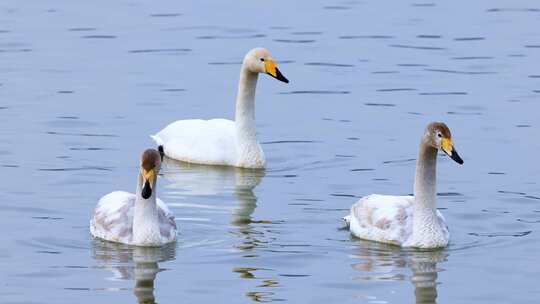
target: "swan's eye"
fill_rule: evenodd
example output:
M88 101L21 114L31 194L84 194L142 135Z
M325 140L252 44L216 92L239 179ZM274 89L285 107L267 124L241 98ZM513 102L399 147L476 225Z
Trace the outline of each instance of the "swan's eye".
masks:
M260 58L260 61L263 62L266 60L264 58Z

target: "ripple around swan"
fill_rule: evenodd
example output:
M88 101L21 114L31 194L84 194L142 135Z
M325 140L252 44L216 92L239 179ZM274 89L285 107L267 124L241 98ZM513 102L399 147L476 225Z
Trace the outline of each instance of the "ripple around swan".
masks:
M490 237L488 238L497 237L523 237L529 235L532 231L521 231L516 232L500 232L482 233L478 233L474 232L468 233L469 235L481 237Z

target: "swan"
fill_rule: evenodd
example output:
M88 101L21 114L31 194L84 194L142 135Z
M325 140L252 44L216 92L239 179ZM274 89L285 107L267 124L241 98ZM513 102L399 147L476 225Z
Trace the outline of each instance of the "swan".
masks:
M156 198L156 183L161 164L161 155L156 149L148 149L142 154L136 194L120 191L114 191L102 197L94 210L90 225L90 231L92 236L109 241L140 246L159 246L176 241L177 229L174 216L162 200Z
M180 120L172 123L156 134L151 136L158 146L160 152L168 157L185 162L213 165L220 165L250 168L264 168L266 163L265 156L256 138L255 107L255 92L259 73L265 73L285 83L289 82L281 73L277 67L268 50L261 48L256 48L249 51L244 58L241 69L237 95L235 121L220 119L203 120L199 119Z
M447 246L449 239L449 232L443 216L436 208L436 165L438 148L459 164L464 164L453 145L451 133L446 124L439 122L432 122L427 127L421 139L418 158L417 162L413 196L395 196L374 194L363 197L351 207L350 214L344 218L352 234L358 238L407 247L428 248L438 248Z

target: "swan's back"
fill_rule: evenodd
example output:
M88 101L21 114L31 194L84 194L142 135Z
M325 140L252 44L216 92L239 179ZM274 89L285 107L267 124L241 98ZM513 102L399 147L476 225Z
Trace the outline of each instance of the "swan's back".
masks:
M401 245L408 240L412 233L412 217L414 196L394 196L373 194L368 196L363 197L351 207L350 215L345 218L350 226L350 230L355 236L363 239L398 245Z
M134 194L122 191L115 191L104 196L100 199L94 211L90 224L90 230L92 235L105 240L127 244L133 244L133 216L136 197ZM158 209L158 217L161 237L163 243L168 243L176 240L177 229L174 216L162 200L158 198L156 201Z
M158 145L163 146L165 155L171 158L183 161L197 163L217 165L236 165L237 160L236 141L236 129L234 121L223 119L216 119L208 120L192 119L190 120L180 120L172 123L152 137Z

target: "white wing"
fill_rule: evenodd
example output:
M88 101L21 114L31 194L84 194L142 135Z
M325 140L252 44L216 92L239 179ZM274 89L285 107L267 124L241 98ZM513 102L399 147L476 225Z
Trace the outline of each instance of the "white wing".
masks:
M412 206L415 199L411 196L393 196L373 194L362 198L351 207L351 213L345 219L350 226L350 231L357 237L364 239L393 244L400 245L408 239L412 232Z
M122 191L115 191L104 196L100 199L94 211L90 224L90 231L93 236L110 241L130 244L132 239L133 214L135 198L134 194Z
M158 213L160 226L160 233L164 243L168 243L176 240L177 232L177 228L174 215L167 206L161 199L157 198Z
M134 207L136 198L134 194L122 191L116 191L106 195L100 199L94 211L90 224L90 231L93 236L110 241L128 244L132 244L133 220ZM158 198L157 201L159 222L160 226L160 233L164 244L176 240L177 229L173 214L168 208L163 201Z
M190 120L182 120L172 123L152 137L158 145L162 145L165 153L168 157L179 160L188 162L217 165L235 165L237 160L236 141L236 131L235 122L223 119L202 120L196 119Z

